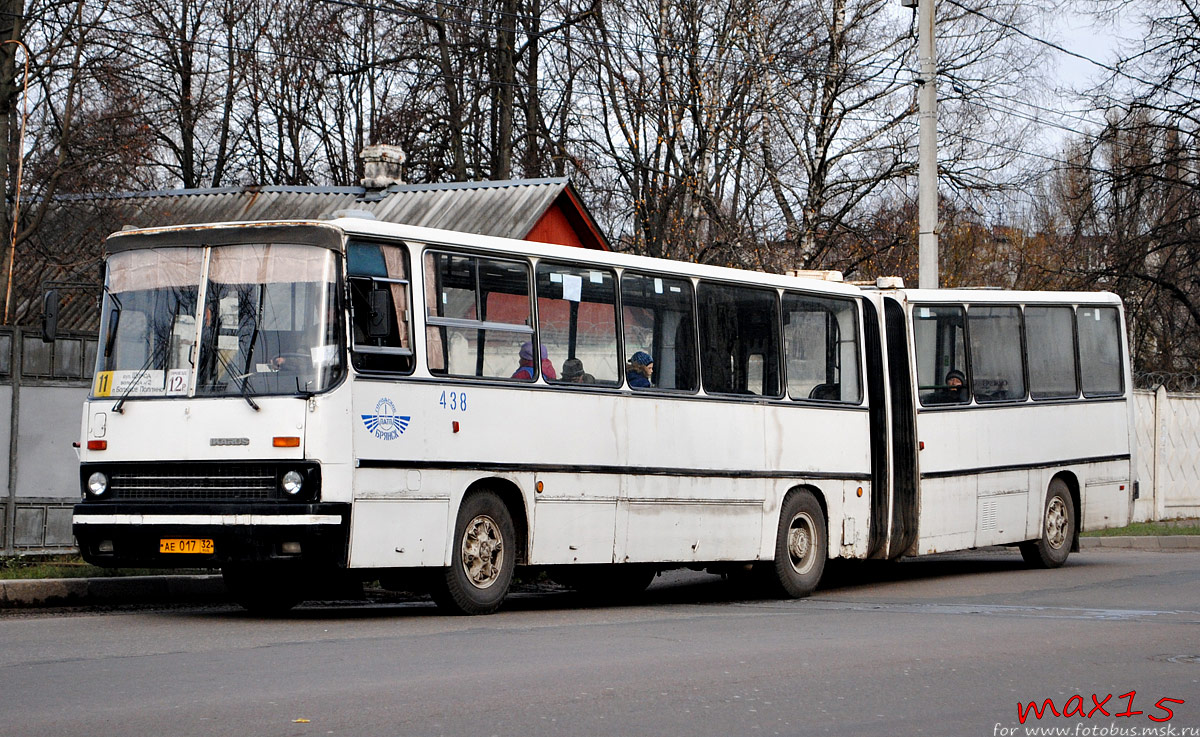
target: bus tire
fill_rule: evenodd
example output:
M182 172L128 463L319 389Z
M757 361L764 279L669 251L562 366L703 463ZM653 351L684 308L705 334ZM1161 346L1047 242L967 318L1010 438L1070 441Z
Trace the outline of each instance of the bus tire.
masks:
M503 602L512 580L516 561L516 540L514 524L508 509L494 493L485 491L469 494L460 506L455 527L451 565L434 577L431 593L438 606L452 613L474 615L494 613Z
M1075 510L1067 485L1061 478L1054 478L1049 485L1041 529L1041 533L1038 539L1020 543L1019 548L1026 563L1035 568L1056 568L1062 566L1069 556L1075 532Z
M235 602L252 614L264 616L277 616L285 613L304 600L301 576L294 569L253 565L240 565L232 564L222 567L222 575L226 588Z
M785 498L780 517L773 564L769 570L769 586L772 593L783 598L802 598L811 594L819 583L826 563L828 548L826 522L822 509L813 494L806 490L799 490Z

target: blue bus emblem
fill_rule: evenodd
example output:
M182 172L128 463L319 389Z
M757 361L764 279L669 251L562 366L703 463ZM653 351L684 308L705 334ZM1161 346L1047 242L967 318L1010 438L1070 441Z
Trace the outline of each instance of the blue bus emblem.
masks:
M374 414L363 414L362 418L367 429L377 438L384 440L393 440L402 435L410 423L411 417L397 415L395 406L388 398L383 398L377 403Z

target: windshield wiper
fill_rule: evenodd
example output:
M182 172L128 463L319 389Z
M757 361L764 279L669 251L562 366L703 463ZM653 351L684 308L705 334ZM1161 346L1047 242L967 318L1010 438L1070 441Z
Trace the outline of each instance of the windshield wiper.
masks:
M220 363L222 368L238 385L241 397L247 402L250 407L256 411L260 411L260 407L252 398L248 379L251 374L246 374L240 375L236 374L232 362L225 359L215 345L210 345L209 349L213 351L215 356Z
M134 376L128 387L111 409L114 413L123 414L123 404L137 386L140 379L149 369L158 357L162 349L170 340L160 343L148 357L143 365Z
M259 328L260 319L263 313L265 298L265 289L260 286L259 289L257 310L253 316L253 325L246 351L246 359L243 371L247 376L251 373L250 368L252 364L254 351L260 331Z

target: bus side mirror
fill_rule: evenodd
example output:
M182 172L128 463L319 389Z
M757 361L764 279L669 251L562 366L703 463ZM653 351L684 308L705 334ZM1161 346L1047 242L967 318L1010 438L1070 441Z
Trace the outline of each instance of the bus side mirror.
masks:
M369 320L367 328L367 334L369 338L386 338L390 333L388 316L391 306L390 295L388 289L371 289L369 296Z
M48 289L43 296L43 310L41 316L41 338L44 343L53 343L57 335L57 326L59 315L59 297L56 289Z

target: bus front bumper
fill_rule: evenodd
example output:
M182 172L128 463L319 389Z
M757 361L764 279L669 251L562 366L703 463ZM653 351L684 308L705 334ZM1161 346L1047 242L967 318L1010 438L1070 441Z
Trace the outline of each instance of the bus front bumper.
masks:
M92 564L107 567L205 568L234 563L288 562L317 567L345 567L348 557L350 505L345 503L222 505L105 504L83 503L74 507L73 532L84 560Z

